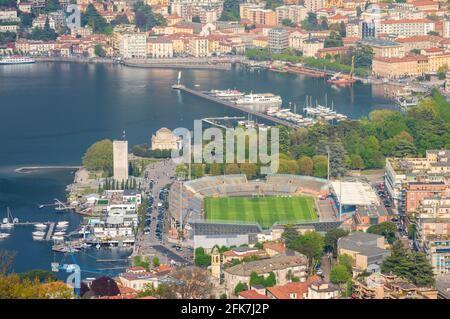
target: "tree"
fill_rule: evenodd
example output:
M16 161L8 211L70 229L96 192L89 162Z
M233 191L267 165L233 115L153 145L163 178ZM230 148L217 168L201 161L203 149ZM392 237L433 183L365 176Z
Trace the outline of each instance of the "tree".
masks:
M223 10L221 14L220 19L222 21L239 21L240 19L240 15L239 4L245 2L242 0L225 0L223 4Z
M97 44L94 49L94 52L96 56L101 57L105 57L106 55L106 53L102 46L99 44Z
M343 46L343 42L341 36L335 32L333 31L332 31L329 36L325 39L324 44L324 48L335 47Z
M39 269L35 269L27 272L21 273L20 272L19 276L21 280L27 279L31 281L34 281L42 283L48 282L52 282L57 281L57 277L53 273L46 270Z
M299 252L305 255L308 259L310 270L314 266L316 261L319 259L322 254L324 246L324 237L318 233L314 231L307 231L304 235L300 235L295 239L290 241L287 245L288 248Z
M291 242L295 240L299 235L299 234L295 228L286 226L282 234L282 237L287 245Z
M113 27L119 25L124 24L128 24L130 23L128 18L126 14L118 14L115 19L111 21L111 24Z
M303 156L298 160L299 172L302 176L303 175L311 176L313 173L313 160L308 156Z
M206 253L202 247L199 247L195 249L195 253L194 262L196 266L201 267L208 267L211 263L211 256L207 254Z
M342 20L339 25L339 34L341 38L347 37L346 36L346 27L344 22Z
M394 274L411 282L419 286L432 286L434 282L433 270L431 265L424 254L419 252L414 252L412 253L408 252L401 241L396 241L392 246L391 253L383 262L381 269L382 273L387 273Z
M86 25L90 26L93 30L94 33L99 33L108 34L112 33L112 28L103 17L99 14L97 10L91 2L87 7L84 13L82 13L81 18L81 22L82 26L86 26Z
M48 41L54 40L57 38L57 34L54 30L50 28L49 19L47 18L43 29L37 27L32 29L31 39L33 40L37 40Z
M388 242L388 243L392 244L395 241L396 237L397 226L392 222L387 221L389 222L384 222L379 224L370 226L367 230L368 233L376 234L384 236Z
M361 156L357 154L353 154L351 157L351 168L357 170L365 169L364 168L364 161Z
M176 270L171 276L181 283L175 286L175 290L181 299L207 299L211 297L212 289L212 285L210 279L210 275L208 271L197 267L189 266L191 267L186 267Z
M156 267L160 266L160 262L159 258L155 256L154 258L153 256L152 264L153 262L153 267Z
M281 21L283 26L291 27L295 27L295 25L292 21L291 19L285 18L287 19L282 19L282 21Z
M352 257L350 255L342 254L339 257L339 263L340 265L344 265L346 268L348 273L351 274L352 274L354 261Z
M336 228L329 231L325 234L324 242L325 248L327 251L331 251L336 258L337 255L337 242L339 238L345 237L349 233L345 230L340 228Z
M345 265L337 264L339 265L334 266L331 271L330 274L330 281L334 284L342 285L343 284L347 283L351 277Z
M256 164L252 163L242 163L238 166L240 166L240 171L247 176L248 179L250 179L256 176L257 174L257 168Z
M247 290L248 290L248 287L246 283L239 282L236 286L234 290L234 295L237 296L238 296L240 292Z
M134 4L135 18L135 23L138 28L142 31L147 31L155 26L160 25L165 25L168 23L163 16L159 14L155 14L150 6L142 2L138 2Z
M328 164L328 160L326 156L321 155L317 155L312 158L313 162L313 175L317 177L321 177L323 178L327 177Z
M139 292L138 297L140 298L148 296L152 296L159 299L176 299L177 297L174 285L165 283L159 283L157 288L154 288L153 284L146 284L141 292Z
M240 170L238 164L234 163L229 163L231 164L225 164L225 173L228 174L239 174L240 172Z
M105 276L99 278L92 281L90 289L94 294L96 296L115 296L121 293L116 283L112 278Z
M83 157L82 161L84 167L90 170L102 170L108 172L112 175L113 159L113 144L111 140L106 139L95 143L89 147Z
M355 67L360 68L358 67L371 68L374 55L372 47L371 47L367 45L358 45L355 50L354 52L355 62Z

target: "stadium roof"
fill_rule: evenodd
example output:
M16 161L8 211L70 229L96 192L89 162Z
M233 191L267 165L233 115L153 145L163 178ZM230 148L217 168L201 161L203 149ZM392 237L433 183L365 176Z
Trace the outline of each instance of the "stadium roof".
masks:
M193 230L194 235L214 236L233 235L250 234L254 234L261 233L261 227L257 224L244 224L222 223L198 222L191 222L190 224Z
M357 205L364 206L375 205L379 204L379 201L377 195L369 184L358 181L348 182L350 181L335 181L331 183L333 191L337 198L337 201L344 205Z

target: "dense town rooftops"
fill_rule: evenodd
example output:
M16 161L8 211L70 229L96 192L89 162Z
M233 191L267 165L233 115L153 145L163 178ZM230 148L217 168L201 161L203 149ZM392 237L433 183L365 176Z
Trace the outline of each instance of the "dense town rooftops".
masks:
M307 266L307 260L306 256L302 255L296 255L294 256L281 256L272 258L249 262L245 262L235 266L228 268L224 270L225 272L233 275L242 276L249 276L253 271L260 275L268 273L274 271L299 266Z
M367 256L368 258L383 255L387 255L390 253L385 249L379 248L377 245L377 241L384 236L369 233L361 232L355 232L350 234L345 237L339 238L338 243L338 248L347 250L357 252L361 255Z

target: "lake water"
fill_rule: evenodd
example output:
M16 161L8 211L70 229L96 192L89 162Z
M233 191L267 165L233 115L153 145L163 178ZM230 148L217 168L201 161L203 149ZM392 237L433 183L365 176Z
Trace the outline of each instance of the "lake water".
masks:
M130 146L140 143L150 143L151 135L158 129L164 126L169 128L184 127L192 129L194 120L209 117L243 115L237 111L171 90L171 85L176 82L178 70L128 68L116 65L63 63L38 63L31 65L0 66L0 217L6 216L6 206L22 221L48 221L69 220L71 229L75 229L81 218L75 214L57 214L50 208L39 209L37 205L52 202L54 198L64 198L66 185L73 181L73 171L65 169L48 170L26 174L14 173L15 168L25 166L54 165L79 165L84 152L89 145L103 138L113 139L120 138L124 129ZM333 100L336 111L352 118L360 118L376 108L394 108L393 103L383 97L379 87L357 83L351 87L341 88L329 86L322 79L264 71L250 72L239 66L229 71L183 70L181 83L202 90L235 88L242 91L257 93L270 92L281 95L284 108L291 102L297 104L299 110L304 104L307 95L325 105L325 95L330 106ZM61 254L51 252L51 243L33 242L31 235L32 227L17 226L7 240L0 242L0 249L15 250L17 254L14 265L15 271L24 271L37 268L50 269L51 261L61 261ZM123 266L123 263L112 263L99 262L95 259L123 259L129 252L117 249L101 251L90 250L76 255L81 267L92 267L100 269ZM84 278L93 274L83 273Z

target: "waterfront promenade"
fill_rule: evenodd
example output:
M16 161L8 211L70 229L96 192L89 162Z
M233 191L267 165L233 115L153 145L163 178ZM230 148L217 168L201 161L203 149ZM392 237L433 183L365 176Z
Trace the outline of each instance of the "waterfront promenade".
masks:
M126 59L122 61L123 65L131 67L152 68L163 68L186 69L202 69L225 70L229 70L234 63L242 63L247 59L242 56L227 56L225 57L201 57L197 58L193 57L179 58L159 58L137 59Z

